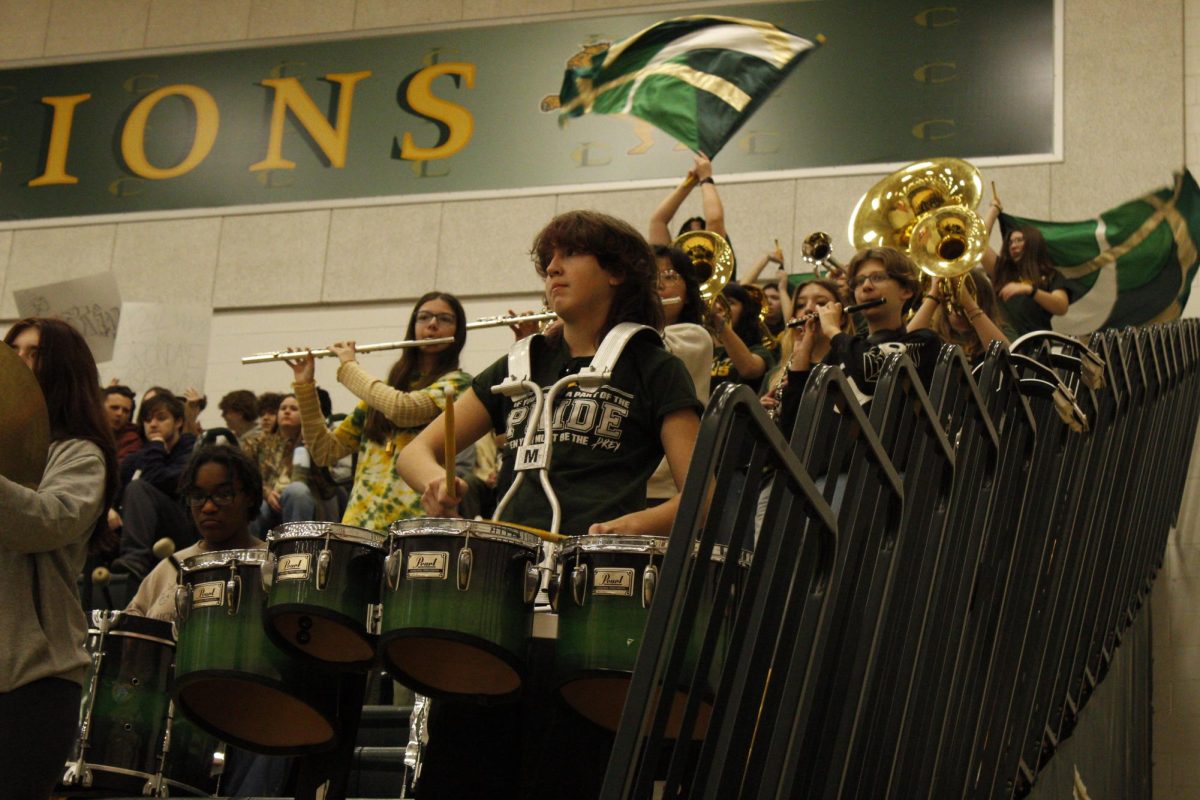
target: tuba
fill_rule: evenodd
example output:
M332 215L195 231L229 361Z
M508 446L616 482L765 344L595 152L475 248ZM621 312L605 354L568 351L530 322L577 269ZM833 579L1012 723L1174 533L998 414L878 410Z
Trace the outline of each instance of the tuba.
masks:
M700 295L706 311L711 310L716 302L723 310L726 317L729 313L728 304L722 296L722 291L732 278L734 267L734 260L732 248L724 238L718 234L707 230L697 230L683 233L671 242L671 247L681 249L697 271L700 282Z
M941 278L949 285L948 300L952 308L957 306L960 290L975 296L976 291L970 273L981 261L987 246L985 226L975 210L982 196L983 185L979 171L968 162L955 158L937 158L911 164L887 176L865 193L856 206L849 227L849 238L856 248L890 247L906 251L917 266L923 290L927 292L932 279Z

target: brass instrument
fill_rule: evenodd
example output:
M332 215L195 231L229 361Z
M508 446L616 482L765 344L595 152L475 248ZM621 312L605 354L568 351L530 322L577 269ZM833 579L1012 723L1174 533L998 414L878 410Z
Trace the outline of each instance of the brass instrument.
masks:
M837 280L844 271L844 267L832 254L832 238L827 232L817 231L808 236L803 242L801 248L801 259L813 265L813 273L818 279L829 280Z
M734 266L733 252L727 241L717 233L706 230L684 232L671 242L671 247L680 249L697 270L700 283L700 296L707 312L712 310L714 303L721 308L725 317L729 316L728 302L722 296L722 291L732 277Z
M558 319L558 315L550 310L516 315L483 317L466 324L466 330L472 330L531 322L546 322ZM315 358L322 358L334 355L332 351L326 348L267 352L255 354L241 358L241 364L255 364L287 360L311 355ZM445 344L454 342L454 337L442 337L434 339L406 340L358 345L355 348L356 353L367 353L388 350ZM680 298L669 298L662 301L665 306L681 302Z
M924 292L935 277L947 282L946 299L952 309L957 306L960 290L975 296L975 287L969 273L982 260L987 244L983 221L974 210L981 199L983 186L979 171L968 162L955 158L937 158L911 164L885 177L863 195L853 213L848 232L850 240L856 248L890 247L907 251L917 267Z

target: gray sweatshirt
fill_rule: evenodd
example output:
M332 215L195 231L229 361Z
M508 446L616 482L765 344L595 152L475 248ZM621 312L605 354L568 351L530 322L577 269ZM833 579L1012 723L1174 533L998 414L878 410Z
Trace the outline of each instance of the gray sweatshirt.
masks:
M0 692L7 692L37 680L54 677L82 684L89 658L85 648L86 618L80 604L76 581L85 563L88 539L104 508L105 466L102 453L92 442L72 439L52 443L39 489L31 490L0 476Z

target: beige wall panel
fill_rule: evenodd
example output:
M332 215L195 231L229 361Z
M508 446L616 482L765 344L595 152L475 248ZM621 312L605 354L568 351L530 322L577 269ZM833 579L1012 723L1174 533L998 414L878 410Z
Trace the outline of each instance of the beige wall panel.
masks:
M521 16L567 12L572 9L572 0L463 0L463 20L485 20Z
M597 10L610 11L615 14L625 11L637 12L641 6L662 6L662 0L573 0L573 8L577 11L593 11Z
M414 298L431 289L436 270L442 206L438 204L412 205L334 210L332 217L322 299L326 301L378 300L382 298Z
M11 231L0 232L0 298L7 297L6 279L14 235Z
M93 53L134 50L143 46L149 14L150 0L53 0L45 51L45 56L79 55Z
M10 319L16 316L16 306L12 295L13 291L105 272L111 268L115 225L95 225L66 228L52 228L15 231L9 258L3 303L0 307L0 315Z
M791 248L784 246L785 260L790 272L808 272L811 268L800 263L800 245L809 234L822 230L831 236L834 256L843 263L847 263L856 248L847 240L847 230L852 213L860 197L884 176L880 174L830 178L816 178L797 181L795 188L795 212ZM742 246L736 232L730 230L740 250ZM780 237L782 246L785 241Z
M211 304L214 278L220 244L221 220L215 217L189 220L168 220L121 224L117 228L113 262L124 301Z
M799 250L795 240L796 181L789 180L746 184L719 184L718 188L725 214L726 229L737 253L739 276L743 276L763 255L774 249L774 240L778 239L784 254L786 265L794 267L792 253L798 257ZM759 277L771 279L773 266L768 265ZM678 217L677 223L688 217Z
M0 53L4 59L15 60L42 56L45 45L50 15L51 0L7 0L0 4Z
M467 297L537 292L542 288L527 255L534 237L555 214L556 199L553 195L512 199L446 203L443 211L436 288Z
M1065 162L1052 167L1052 217L1063 221L1087 216L1169 183L1172 172L1183 162L1182 111L1183 106L1181 8L1180 0L1150 0L1142 3L1074 3L1065 3Z
M352 30L354 26L355 0L252 0L248 36L253 39L328 33Z
M457 21L461 19L463 14L463 0L405 0L401 2L394 0L358 0L355 13L354 27L360 30Z
M658 189L604 192L588 192L558 195L555 213L584 209L602 212L626 221L644 235L648 235L648 226L650 215L662 199L670 190L666 188ZM691 215L677 217L681 220Z
M209 43L241 41L247 37L252 0L152 0L146 36L146 47L159 47Z
M326 256L330 211L318 211L230 217L223 220L213 304L217 307L235 307L315 303L321 299L322 274Z

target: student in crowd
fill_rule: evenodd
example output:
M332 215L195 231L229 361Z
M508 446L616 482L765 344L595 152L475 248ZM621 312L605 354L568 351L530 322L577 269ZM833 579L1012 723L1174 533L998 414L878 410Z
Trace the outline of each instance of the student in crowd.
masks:
M243 443L242 448L256 464L263 482L261 510L254 529L263 534L283 522L338 519L334 487L324 470L312 467L301 437L301 410L296 395L288 394L283 397L277 410L275 429Z
M729 381L744 383L757 393L763 377L775 364L770 348L773 342L765 340L758 315L759 308L741 284L731 283L724 288L722 294L730 310L727 317L717 303L710 311L712 326L717 331L713 336L714 350L710 387L713 392L719 384Z
M328 466L357 451L358 459L353 487L342 522L379 531L398 519L421 516L420 493L409 487L395 469L396 456L444 409L448 389L460 393L468 388L471 376L459 369L459 357L466 340L465 313L456 296L441 292L430 292L421 297L411 312L405 335L407 340L453 338L452 342L405 349L390 370L386 383L372 376L358 365L353 341L335 343L331 348L340 360L337 379L361 400L356 409L331 433L327 428L317 400L313 359L300 354L290 363L294 372L294 387L301 412L303 437L314 464Z
M1009 231L999 254L989 247L985 253L982 263L996 290L1001 314L1013 339L1036 330L1047 330L1052 328L1052 317L1066 314L1072 298L1064 278L1051 262L1045 240L1040 231L1032 227L1019 227ZM1002 208L999 199L994 197L984 222L989 237Z
M828 354L832 344L821 327L818 311L829 304L843 301L839 286L835 281L814 278L797 285L794 301L787 305L794 308L791 320L805 320L799 327L786 328L780 339L781 345L780 363L767 377L761 402L767 410L778 413L784 388L793 377L803 386L813 365L820 363ZM853 325L846 318L840 330L844 333L853 334Z
M276 415L280 402L283 398L283 394L274 392L267 392L260 394L257 398L260 416L259 421L259 426L262 431L269 431L275 429L276 419Z
M822 363L840 365L864 402L871 396L886 358L893 353L907 353L925 386L930 382L942 340L930 329L908 331L903 317L919 295L920 287L915 266L907 254L892 248L871 248L857 252L846 267L847 279L856 304L878 299L886 301L862 312L868 327L868 335L844 333L844 315L841 302L828 302L818 310L821 329L830 344ZM785 431L791 429L807 375L789 372L782 398L782 424Z
M103 402L108 421L116 442L118 462L122 461L131 454L141 448L142 442L138 427L133 421L134 412L136 405L134 392L129 387L121 385L112 385L103 389Z
M246 390L236 390L223 395L218 406L226 427L237 437L238 443L242 444L261 435L263 431L260 425L258 400L252 391Z
M612 408L591 415L588 429L571 426L569 437L553 436L550 479L561 505L564 533L668 535L678 506L678 497L647 509L645 483L665 453L678 489L682 484L699 424L700 407L684 364L665 350L657 333L642 331L628 342L607 383L590 393L573 386L559 395L560 408L567 408L554 432L566 432L571 408L607 404ZM630 321L661 329L663 320L655 255L640 234L624 222L597 212L575 211L556 216L537 236L531 251L550 305L563 323L531 344L531 379L544 388L590 364L605 335L618 323ZM513 732L520 729L517 711L499 710L484 722L471 710L443 701L432 704L429 749L424 776L438 790L434 797L513 797L519 753L492 748L477 770L461 771L457 754L477 741L502 741L514 749ZM488 431L505 432L507 450L496 490L502 494L514 483L513 454L524 436L533 396L511 398L490 391L506 379L509 364L505 356L486 369L454 405L459 442L472 442ZM612 737L581 730L572 719L537 727L549 731L540 796L585 798L596 794ZM422 494L425 510L433 516L457 515L457 500L468 487L460 478L447 487L443 459L444 417L437 418L397 458L402 476ZM543 529L550 526L550 509L537 480L524 480L507 510L504 518ZM561 752L573 753L567 764Z
M946 342L959 345L973 365L980 363L993 341L999 341L1008 346L1010 342L998 323L995 293L988 277L982 269L976 269L968 274L975 287L975 296L966 288L967 280L949 281L933 279L930 290L907 325L909 332L930 327ZM952 287L958 289L957 302L951 303L946 295Z
M694 157L693 165L682 183L667 196L654 211L649 222L648 242L652 245L670 245L673 239L670 230L671 221L684 201L696 187L700 187L704 217L692 217L684 221L679 229L679 235L692 230L708 230L720 235L729 243L729 236L725 226L724 210L712 172L712 164L706 156L697 153ZM736 278L736 266L734 272Z
M113 573L128 573L132 586L144 578L156 561L152 549L155 542L164 536L173 539L178 550L194 542L186 514L180 504L177 488L180 477L195 445L196 436L183 431L185 416L183 401L169 393L156 393L143 402L140 417L143 421L144 447L126 459L120 466L123 489L120 507L120 521L123 528L119 552L111 567Z
M0 607L0 743L0 772L4 797L41 800L50 796L68 758L77 728L82 685L90 659L84 647L87 625L75 583L84 565L91 538L106 535L105 510L111 506L119 485L115 443L103 410L97 368L84 337L63 320L42 318L25 318L15 323L3 339L33 372L45 398L52 436L45 469L37 488L24 487L0 475L0 581L5 597Z

